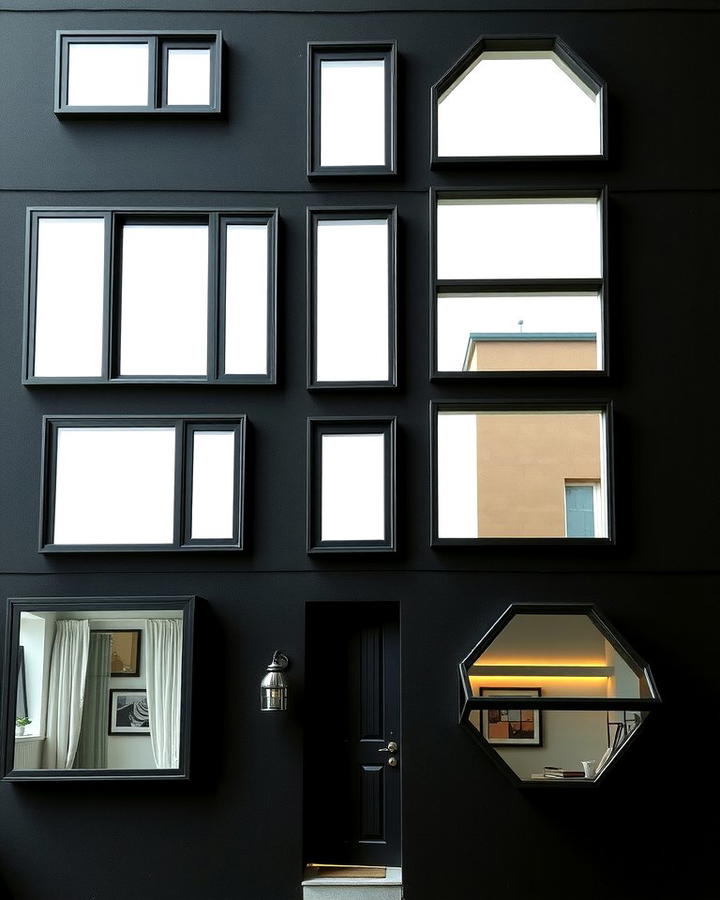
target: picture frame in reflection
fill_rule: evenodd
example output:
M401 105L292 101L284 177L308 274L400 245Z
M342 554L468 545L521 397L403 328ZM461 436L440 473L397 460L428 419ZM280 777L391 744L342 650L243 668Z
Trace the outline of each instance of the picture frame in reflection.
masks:
M541 711L537 709L510 709L497 708L482 711L482 734L489 744L511 746L542 746L542 724ZM481 687L479 691L479 697L505 697L514 699L520 697L541 697L541 688L501 687L497 688Z
M104 631L93 629L93 633L107 633L111 635L111 664L110 677L138 677L140 673L140 648L142 631L138 629L115 629Z
M108 735L150 735L150 721L147 697L147 691L143 689L111 689L109 693L109 712Z

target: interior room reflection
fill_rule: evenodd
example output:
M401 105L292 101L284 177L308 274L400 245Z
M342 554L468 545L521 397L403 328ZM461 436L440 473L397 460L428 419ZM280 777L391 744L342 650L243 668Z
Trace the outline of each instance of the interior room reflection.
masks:
M522 708L472 709L469 715L469 722L522 780L571 779L592 779L599 776L643 722L648 712L633 708L635 702L654 698L653 690L644 671L603 633L587 615L517 614L483 652L469 665L468 672L473 698L495 697L516 700L524 698L578 700L582 699L627 701L627 709L595 709L585 710Z
M437 304L437 369L442 372L540 371L588 371L602 369L601 298L599 292L563 293L439 293Z
M461 538L608 537L605 415L599 411L552 411L440 410L437 419L438 538Z
M20 612L18 690L16 712L16 724L14 770L134 770L179 769L183 684L183 638L184 618L182 610L130 610L68 612Z

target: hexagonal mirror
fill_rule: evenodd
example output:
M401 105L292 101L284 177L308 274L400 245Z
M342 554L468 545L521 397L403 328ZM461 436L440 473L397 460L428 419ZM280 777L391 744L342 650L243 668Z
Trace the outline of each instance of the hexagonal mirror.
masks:
M514 782L531 785L567 784L588 785L597 783L631 743L652 708L661 702L649 668L593 606L578 605L546 606L518 604L509 607L460 665L461 703L461 722Z

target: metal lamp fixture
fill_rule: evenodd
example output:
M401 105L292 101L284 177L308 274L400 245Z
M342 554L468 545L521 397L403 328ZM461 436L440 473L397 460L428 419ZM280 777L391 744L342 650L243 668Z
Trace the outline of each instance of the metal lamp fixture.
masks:
M284 673L289 664L289 657L277 649L273 655L272 662L267 668L267 673L262 680L260 688L261 702L260 708L262 712L271 711L285 711L287 707L288 686Z

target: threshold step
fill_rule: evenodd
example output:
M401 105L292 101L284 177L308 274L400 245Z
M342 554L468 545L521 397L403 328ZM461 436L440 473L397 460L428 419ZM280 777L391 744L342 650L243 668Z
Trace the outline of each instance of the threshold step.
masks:
M385 867L383 878L377 876L382 867L307 866L302 884L304 900L402 900L402 871L400 867Z

